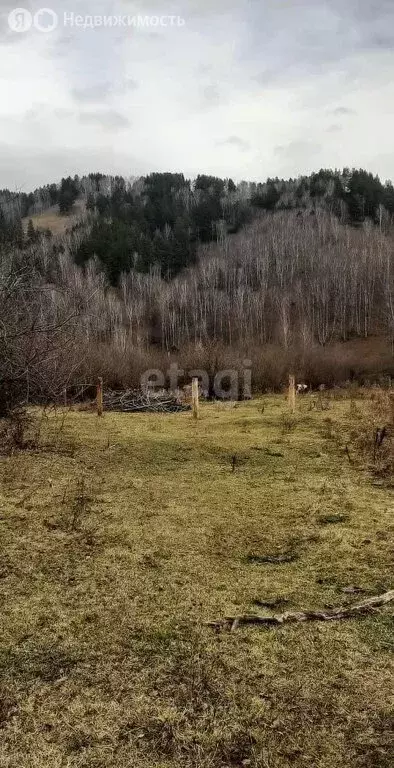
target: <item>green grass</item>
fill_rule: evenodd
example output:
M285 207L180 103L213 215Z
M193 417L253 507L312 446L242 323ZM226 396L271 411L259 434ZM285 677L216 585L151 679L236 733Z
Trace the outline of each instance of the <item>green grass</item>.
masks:
M352 585L362 590L361 598L393 588L392 563L394 524L391 492L373 486L368 476L350 464L340 442L352 419L348 401L332 401L330 413L308 410L306 400L288 430L287 405L282 397L268 397L232 408L204 404L197 425L188 413L164 416L145 415L69 413L56 448L14 454L0 459L0 599L3 607L0 631L0 765L6 768L251 768L360 768L387 768L393 764L392 722L393 624L389 606L371 617L319 624L292 624L273 629L254 627L215 631L203 622L243 613L336 607L356 602L361 596L344 591ZM53 435L60 420L54 416L45 427Z

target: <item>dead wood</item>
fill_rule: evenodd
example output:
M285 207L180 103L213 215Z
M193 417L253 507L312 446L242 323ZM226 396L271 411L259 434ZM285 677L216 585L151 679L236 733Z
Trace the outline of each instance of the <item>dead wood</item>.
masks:
M327 621L347 619L359 615L363 615L372 613L378 608L394 600L394 589L379 596L369 598L353 606L347 607L341 607L327 612L321 611L311 611L289 612L279 615L270 616L250 615L244 615L232 617L228 617L216 621L206 622L206 625L217 628L224 627L229 627L232 631L236 629L241 625L255 625L278 626L287 623L314 621Z
M246 556L245 560L247 563L264 564L283 564L290 563L298 559L299 556L298 553L290 551L282 554L276 555L262 555L250 554Z
M114 391L108 390L104 392L103 401L105 411L132 412L174 413L185 411L190 411L190 406L180 402L176 396L169 393L157 393L145 394L138 390Z

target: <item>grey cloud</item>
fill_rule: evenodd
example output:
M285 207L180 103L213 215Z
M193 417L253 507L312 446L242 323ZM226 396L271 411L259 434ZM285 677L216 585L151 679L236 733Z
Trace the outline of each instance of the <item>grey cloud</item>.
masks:
M339 124L332 124L327 128L327 132L332 133L336 133L341 131L342 129L343 131L343 126Z
M375 2L371 0L347 0L343 2L339 0L330 1L329 4L338 16L338 32L347 43L347 47L344 51L343 55L371 51L390 51L394 49L394 6L391 1L379 0Z
M72 89L72 95L74 100L82 104L96 103L97 104L106 102L113 96L117 94L124 94L138 88L138 82L131 78L126 78L118 84L117 83L105 82L97 83L84 87L76 88Z
M121 84L119 88L119 90L124 91L122 92L136 90L138 87L138 83L135 79L131 78L125 78L125 80Z
M10 30L0 29L0 45L7 46L15 45L17 43L22 43L24 35L12 33Z
M278 83L288 87L289 81L321 74L324 66L326 72L340 72L342 63L364 53L388 51L394 51L394 2L362 0L303 0L299 3L286 4L268 0L264 3L251 5L249 34L245 36L236 52L237 58L243 61L255 62L261 66L255 70L255 78L263 87Z
M371 35L369 42L371 47L376 49L387 50L394 49L394 36L389 34L383 34L377 33Z
M348 116L356 114L354 110L350 108L344 106L340 106L331 111L333 115L342 116Z
M55 108L53 111L54 116L60 119L63 119L72 117L75 113L73 110L65 108Z
M282 177L292 177L306 173L310 173L318 168L328 166L324 159L324 148L321 144L312 141L294 140L287 144L277 145L274 149L273 153L274 161L274 175Z
M38 103L34 103L24 116L24 121L31 122L49 121L53 118L64 119L72 117L75 113L73 110L62 107L57 107L53 108L46 104Z
M321 150L321 145L317 143L313 142L298 140L300 141L293 141L285 145L277 145L274 149L274 154L284 160L292 160L300 158L304 159L307 156L315 155Z
M345 19L352 22L353 26L362 26L363 24L378 25L382 28L384 21L394 16L394 10L392 0L349 0L345 3L341 0L324 0L324 4L335 14L341 19ZM310 5L314 4L316 0L309 0Z
M52 43L48 48L46 55L47 58L52 59L61 59L69 56L73 53L73 49L75 44L75 38L68 33L60 32L56 37Z
M79 114L79 118L80 122L85 124L103 128L110 131L116 131L124 129L130 126L130 121L122 114L114 110L106 110L85 111L81 111Z
M224 146L226 145L235 147L243 151L246 151L251 148L249 142L244 140L240 136L232 135L222 141L218 142L218 145Z
M80 88L74 88L72 91L73 98L78 102L85 103L99 103L106 100L111 94L112 90L112 86L110 82L101 82L103 83L98 83L88 86Z
M271 85L276 82L281 78L282 74L279 70L276 70L272 68L267 68L252 77L260 86L266 87Z
M128 175L132 173L138 175L144 173L145 169L140 159L128 154L114 151L112 142L99 148L93 148L89 146L82 146L78 149L56 148L45 150L38 146L33 149L12 146L8 143L0 142L0 163L2 171L2 183L10 189L17 191L29 191L40 185L46 184L51 181L57 181L63 176L83 175L98 170L104 173Z
M203 97L204 101L208 104L217 104L220 100L220 93L217 85L212 84L204 87L203 92Z

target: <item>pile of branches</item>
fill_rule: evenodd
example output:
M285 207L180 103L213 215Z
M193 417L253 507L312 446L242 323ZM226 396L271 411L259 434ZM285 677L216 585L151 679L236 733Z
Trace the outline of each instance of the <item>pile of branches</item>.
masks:
M190 410L190 406L181 403L175 395L168 393L153 393L145 394L139 390L111 391L108 390L104 392L103 399L104 410L110 411L127 412L177 413Z

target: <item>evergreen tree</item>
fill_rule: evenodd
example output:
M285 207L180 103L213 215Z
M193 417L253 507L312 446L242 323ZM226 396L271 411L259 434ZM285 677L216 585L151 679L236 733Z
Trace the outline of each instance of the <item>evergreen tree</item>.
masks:
M27 230L27 239L30 244L37 242L39 235L38 231L35 230L34 225L32 219L29 219Z
M58 198L59 204L59 210L61 214L68 214L71 210L78 196L78 186L75 180L70 177L66 178L67 179L62 179Z

